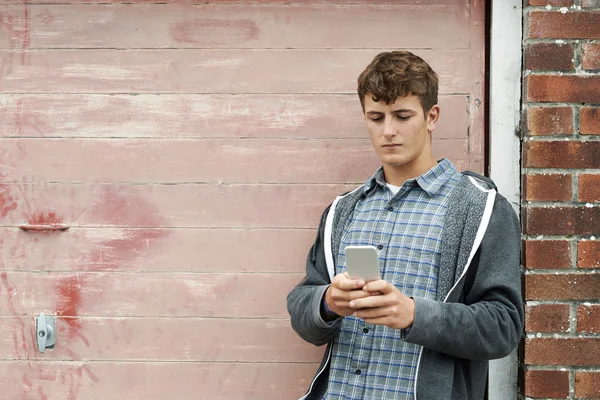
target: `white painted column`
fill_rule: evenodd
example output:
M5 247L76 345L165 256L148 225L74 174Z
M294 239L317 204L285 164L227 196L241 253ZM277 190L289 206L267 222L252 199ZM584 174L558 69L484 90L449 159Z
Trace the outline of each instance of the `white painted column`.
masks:
M520 210L520 148L519 127L521 114L520 105L521 95L522 25L523 21L522 0L496 0L492 2L490 72L490 133L489 154L490 176L495 182L501 194L507 198L518 214ZM518 374L518 355L516 350L506 358L492 361L490 365L489 400L516 400L518 396L517 388Z

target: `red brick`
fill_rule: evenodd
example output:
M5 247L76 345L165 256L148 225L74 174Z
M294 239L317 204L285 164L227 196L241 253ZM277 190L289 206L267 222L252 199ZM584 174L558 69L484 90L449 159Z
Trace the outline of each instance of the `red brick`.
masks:
M570 71L574 70L574 47L570 44L544 43L535 43L527 46L525 53L525 68L531 70L562 71Z
M582 68L586 70L596 70L600 69L600 43L584 43L582 46Z
M529 5L532 6L544 6L548 5L555 6L568 6L572 5L572 0L529 0Z
M526 234L533 235L600 235L600 207L584 207L527 207L524 213L524 229Z
M600 107L587 107L581 109L580 114L580 133L583 134L600 135Z
M600 241L594 240L587 241L578 241L578 268L600 268Z
M573 39L594 39L600 37L600 12L571 12L563 13L556 11L533 11L529 13L529 38L536 38Z
M577 312L577 332L596 333L600 333L600 305L595 305L587 306L579 305Z
M600 372L584 371L577 371L575 377L575 394L576 398L581 399L600 399Z
M570 174L526 174L524 178L525 194L526 200L533 201L566 201L572 199L572 180Z
M527 141L524 146L523 161L525 167L530 168L587 168L591 169L596 168L600 168L600 141L536 141Z
M569 75L529 75L526 79L528 101L537 102L559 102L582 103L600 103L600 75L595 76Z
M600 202L600 174L583 174L579 176L579 200L583 202Z
M525 328L527 332L566 332L569 330L570 308L569 304L542 304L544 305L530 306L526 306L526 311Z
M525 243L525 265L527 269L546 268L569 268L571 264L571 254L569 241L565 240L527 240Z
M587 300L600 298L600 274L558 274L558 275L544 274L530 275L525 276L525 296L527 300ZM598 362L600 365L600 358Z
M525 346L525 363L531 365L531 364L544 365L596 365L600 364L600 338L564 338L560 339L548 338L534 338L526 341Z
M527 126L529 135L546 135L569 134L573 134L573 111L571 107L541 107L537 108L529 108L527 111Z
M582 2L583 7L590 8L600 7L600 0L583 0L583 4Z
M567 398L569 394L569 373L565 371L529 370L525 372L525 395L532 398Z

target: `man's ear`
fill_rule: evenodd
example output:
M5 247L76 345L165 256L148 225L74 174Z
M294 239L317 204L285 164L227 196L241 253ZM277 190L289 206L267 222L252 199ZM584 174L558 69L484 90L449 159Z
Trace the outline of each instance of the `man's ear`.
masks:
M440 111L440 107L437 105L435 105L428 111L427 116L427 128L429 132L433 132L436 126L439 119Z

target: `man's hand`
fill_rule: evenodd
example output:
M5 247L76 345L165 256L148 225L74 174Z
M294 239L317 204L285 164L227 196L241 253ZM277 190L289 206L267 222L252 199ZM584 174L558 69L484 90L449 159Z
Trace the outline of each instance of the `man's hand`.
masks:
M380 292L380 295L366 297L362 296L350 301L349 307L354 310L353 316L363 319L366 323L378 325L384 325L394 329L403 329L413 325L415 313L415 307L414 300L400 292L393 284L383 280L369 282L363 288L364 293Z
M365 283L363 280L353 280L349 279L346 273L336 275L325 294L325 300L328 308L336 314L343 317L351 315L357 310L349 306L349 303L354 300L368 297L372 294L363 290Z

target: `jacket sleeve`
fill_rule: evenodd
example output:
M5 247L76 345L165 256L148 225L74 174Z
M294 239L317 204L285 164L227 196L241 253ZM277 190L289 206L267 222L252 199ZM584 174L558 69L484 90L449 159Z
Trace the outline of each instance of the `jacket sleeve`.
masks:
M479 249L473 259L470 268L476 268L471 288L466 295L463 303L449 303L415 297L415 317L413 325L403 338L408 342L421 345L429 349L456 357L468 359L487 360L504 357L511 353L517 346L522 335L524 316L520 274L520 226L517 216L505 198L497 196L491 219Z
M306 264L306 274L304 278L287 296L287 306L293 328L305 341L319 346L330 342L337 332L343 318L339 318L328 322L323 319L320 312L323 296L330 284L330 280L326 265L323 238L326 217L329 207L323 214L316 239L308 254Z

